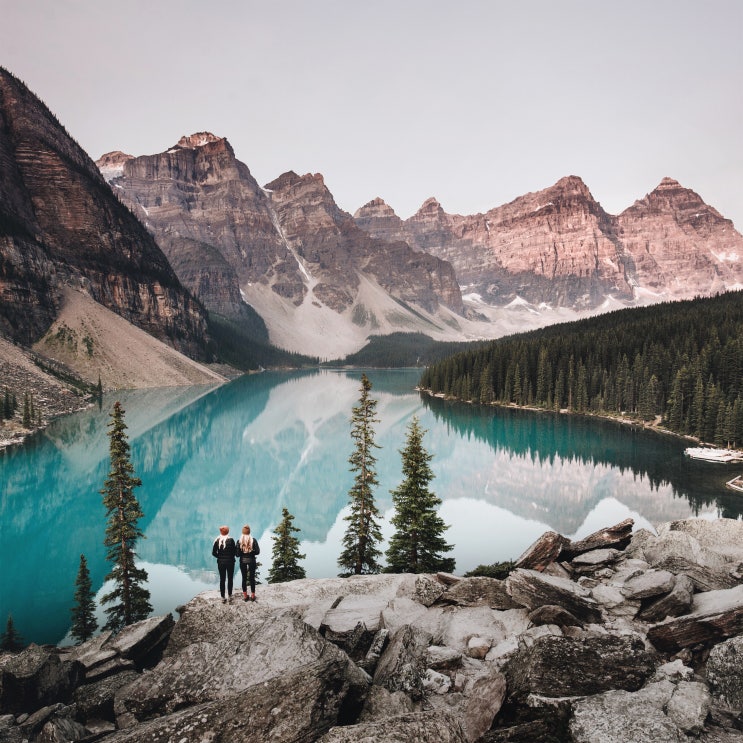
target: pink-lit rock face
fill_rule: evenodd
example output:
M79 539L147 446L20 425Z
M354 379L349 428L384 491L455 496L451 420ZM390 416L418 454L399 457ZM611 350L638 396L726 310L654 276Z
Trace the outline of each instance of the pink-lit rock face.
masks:
M624 211L616 218L618 237L633 262L634 274L639 285L677 297L685 297L722 291L743 284L743 237L735 230L731 221L723 217L713 208L704 203L699 195L670 178L664 178L656 189Z
M545 190L527 194L483 214L464 216L447 214L435 198L427 199L416 214L403 222L382 199L373 200L355 212L356 223L371 234L389 240L400 239L452 263L463 291L478 293L491 302L503 305L518 296L532 302L580 308L596 307L608 294L620 299L631 299L640 288L675 299L739 287L743 282L743 237L734 229L732 223L702 201L698 195L666 177L654 191L617 217L606 213L579 177L569 175Z

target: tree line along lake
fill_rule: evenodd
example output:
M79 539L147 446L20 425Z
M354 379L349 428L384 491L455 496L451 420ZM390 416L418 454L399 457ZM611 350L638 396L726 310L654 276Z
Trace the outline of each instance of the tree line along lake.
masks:
M343 517L353 479L348 460L353 448L349 422L359 394L361 371L268 372L243 377L217 388L173 388L122 392L105 396L101 405L60 419L24 445L0 454L0 527L0 610L3 622L10 613L25 642L56 643L67 639L80 554L86 555L95 592L104 593L103 579L109 570L103 543L106 520L100 492L109 468L107 428L113 402L122 401L135 473L144 484L135 490L145 515L139 523L145 534L136 551L147 572L154 613L167 613L199 592L218 586L211 546L220 524L229 524L234 535L248 522L261 544L259 579L266 580L271 559L271 536L285 506L294 516L308 577L335 577L345 525ZM400 453L412 415L417 415L426 432L422 444L433 457L431 490L443 500L439 514L450 527L446 534L459 575L480 565L514 558L547 529L575 539L631 516L637 528L691 516L737 518L743 511L740 496L725 488L725 482L743 469L692 461L685 457L683 439L595 418L451 403L415 392L421 370L403 370L366 370L378 405L375 431L378 483L375 492L384 540L391 537L392 491L402 480Z

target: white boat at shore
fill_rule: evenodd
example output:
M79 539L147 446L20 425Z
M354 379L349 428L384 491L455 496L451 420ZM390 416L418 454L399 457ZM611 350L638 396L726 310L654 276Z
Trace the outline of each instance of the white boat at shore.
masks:
M743 493L743 475L734 478L726 483L727 487L738 492Z
M720 449L704 447L698 447L694 448L689 448L685 449L685 455L693 459L719 463L730 463L743 462L743 452L725 449Z

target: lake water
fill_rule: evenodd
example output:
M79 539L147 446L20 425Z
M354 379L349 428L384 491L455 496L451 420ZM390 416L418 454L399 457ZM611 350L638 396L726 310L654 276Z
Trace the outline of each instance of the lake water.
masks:
M56 644L67 637L80 554L85 553L98 596L108 569L103 542L106 515L99 494L109 468L107 428L112 403L118 398L124 407L133 465L144 486L135 490L145 514L138 554L147 571L155 614L167 613L199 592L218 585L210 549L220 523L230 524L234 536L246 522L261 543L262 576L267 576L271 560L271 535L285 505L295 517L308 577L334 577L345 523L342 518L352 480L347 461L351 453L350 414L359 397L360 371L321 371L247 376L218 388L177 388L121 393L104 398L102 406L59 420L26 445L0 454L0 619L3 628L9 612L24 640ZM422 397L414 391L418 371L367 371L378 403L376 432L379 484L376 493L385 539L390 536L391 495L401 478L400 453L411 416L417 414L427 432L423 443L433 456L431 489L444 501L441 509L460 574L480 564L515 558L547 529L576 539L631 515L639 528L692 515L739 517L742 500L723 485L741 469L690 461L683 456L684 443L678 439L601 420L513 410L481 409Z

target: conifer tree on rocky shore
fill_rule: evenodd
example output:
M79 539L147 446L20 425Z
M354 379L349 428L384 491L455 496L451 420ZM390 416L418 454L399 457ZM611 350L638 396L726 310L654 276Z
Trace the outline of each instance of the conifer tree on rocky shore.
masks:
M352 425L351 435L356 447L348 460L351 466L350 470L355 473L354 483L349 492L349 498L351 511L345 518L348 524L343 540L343 550L338 560L338 565L343 569L342 576L357 574L371 574L380 572L380 566L378 562L380 551L377 546L382 539L378 521L380 515L375 503L373 489L378 483L375 467L376 461L373 450L380 447L374 442L374 423L380 422L375 417L377 401L370 396L372 385L366 375L362 373L359 403L353 409L351 421Z
M25 644L24 640L15 628L14 622L11 614L9 614L7 619L5 632L0 637L0 650L13 652L24 648Z
M404 480L392 493L395 513L391 520L396 530L391 538L386 552L387 564L384 572L409 573L453 572L455 565L454 558L441 556L454 548L446 542L442 534L449 528L435 510L443 502L427 487L434 476L429 464L433 456L422 446L425 430L420 427L418 417L414 416L409 426L406 445L401 451Z
M283 506L282 513L282 519L274 532L276 537L273 544L272 557L272 565L269 570L268 583L275 583L286 582L307 577L305 570L298 562L307 556L299 552L299 541L293 534L299 532L299 528L293 526L294 516Z
M117 630L147 617L152 610L149 590L142 586L148 579L147 572L135 565L137 539L145 537L137 522L144 516L133 489L142 485L141 479L134 476L134 469L130 459L130 447L126 433L123 408L117 400L110 415L109 432L111 469L101 492L107 512L108 523L104 543L108 548L107 559L114 565L105 579L114 581L114 588L102 598L102 604L112 604L105 611L108 617L104 629Z
M75 584L76 590L74 595L75 605L71 611L72 619L71 636L79 642L83 642L91 638L98 627L98 623L95 617L95 603L90 574L85 556L81 553L79 568Z

